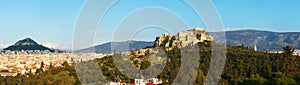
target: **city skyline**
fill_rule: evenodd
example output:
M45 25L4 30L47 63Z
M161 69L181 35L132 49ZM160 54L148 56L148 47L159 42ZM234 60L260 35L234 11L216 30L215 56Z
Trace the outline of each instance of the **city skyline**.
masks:
M0 34L0 48L3 48L14 43L19 40L29 37L34 39L40 44L51 47L61 49L72 49L72 44L73 30L76 20L81 8L85 1L83 0L78 0L74 1L72 0L58 1L42 1L30 0L26 1L12 0L2 0L0 7L1 12L0 14L1 22L0 29L2 30ZM300 12L289 10L297 10L299 1L295 0L287 1L280 0L264 1L252 0L240 1L236 1L229 3L225 3L225 1L219 0L213 0L214 5L217 10L226 30L252 29L259 30L266 30L278 32L299 32L299 25L300 19L298 16ZM108 24L107 27L101 29L97 32L96 39L96 44L103 43L110 41L114 30L113 28L117 25L120 20L130 12L140 7L157 6L167 8L175 12L186 20L191 28L197 27L201 27L205 28L205 26L201 20L201 18L196 15L191 8L187 6L181 1L172 1L147 1L143 2L139 1L121 1L114 6L103 19L103 24ZM137 35L147 35L149 36L137 37L134 39L141 40L153 41L157 35L158 36L165 31L156 29L148 29Z

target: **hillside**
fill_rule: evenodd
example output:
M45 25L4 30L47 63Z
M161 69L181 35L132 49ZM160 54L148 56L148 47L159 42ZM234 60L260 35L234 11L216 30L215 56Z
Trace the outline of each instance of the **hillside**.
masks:
M299 73L300 71L299 67L300 57L289 54L287 53L292 50L285 50L286 53L267 53L263 51L253 51L252 49L244 48L237 46L227 46L226 63L222 72L221 78L218 83L218 85L298 85L300 81ZM192 63L193 60L197 60L197 57L192 57L196 55L189 54L197 51L195 50L191 50L173 49L169 51L164 51L167 55L168 60L166 65L161 73L158 77L162 79L163 85L167 85L173 82L179 76L177 75L182 75L183 78L180 78L184 81L188 81L192 79L191 75L197 75L195 81L189 81L194 83L196 85L202 85L207 77L212 61L211 45L203 43L198 43L199 51L198 49L200 55L197 56L200 57L199 69L194 69L186 70L185 69L186 73L180 74L179 68L184 68L189 69L185 67L181 67L182 63L188 66L192 66L196 63ZM123 56L118 54L113 55L98 59L99 65L104 75L111 75L106 77L107 80L113 81L117 73L123 80L130 82L132 80L125 75L122 75L121 71L117 69L116 62L110 62L116 57ZM138 66L147 68L155 62L147 63L150 60L148 59L149 55L142 56L140 55L130 55L131 62L135 62L139 59L139 62L147 62L145 63L133 63L138 69ZM184 56L189 57L189 62L182 62L182 57ZM126 64L125 61L117 65ZM155 67L151 69L156 70L160 69ZM218 55L214 58L220 57L222 56ZM188 54L182 54L180 53L188 53ZM108 72L107 69L111 69ZM159 57L158 55L154 57ZM181 85L186 85L185 83Z
M293 48L300 49L300 32L274 32L268 31L250 30L239 30L235 31L226 31L226 33L227 45L238 46L244 44L245 47L248 46L252 47L255 43L257 46L258 50L281 50L283 46L289 45L293 47ZM212 32L208 34L214 34L214 32Z
M30 38L25 38L27 39L20 40L15 43L15 44L3 49L3 51L7 50L14 51L31 50L38 50L43 51L47 50L51 52L53 52L55 51L51 49L42 45L40 45L36 42Z

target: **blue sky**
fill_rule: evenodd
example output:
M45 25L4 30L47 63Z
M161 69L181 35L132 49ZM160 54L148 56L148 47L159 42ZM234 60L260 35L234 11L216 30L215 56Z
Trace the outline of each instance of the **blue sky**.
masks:
M71 49L72 45L72 40L74 25L82 7L85 1L83 0L1 0L0 3L0 48L13 44L18 40L28 37L32 38L41 44L55 48L66 49ZM299 28L300 26L300 11L297 11L300 9L299 0L212 0L218 12L225 28L229 30L246 29L269 30L279 32L300 32ZM166 8L172 11L183 18L188 23L190 28L195 27L205 27L200 17L198 17L192 9L181 1L171 0L146 0L142 1L138 0L122 0L113 6L103 18L103 21L99 24L104 24L105 28L100 29L97 34L95 43L103 43L111 40L114 29L123 18L131 12L141 7L156 6ZM159 36L164 30L155 29L146 29L137 34L134 39L141 40L145 40L149 41L154 40L155 36Z

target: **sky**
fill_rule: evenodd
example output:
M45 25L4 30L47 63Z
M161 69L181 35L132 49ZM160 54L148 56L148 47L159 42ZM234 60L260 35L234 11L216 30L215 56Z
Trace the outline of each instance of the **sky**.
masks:
M39 43L46 46L59 49L71 49L72 47L73 32L75 27L76 21L85 3L85 0L0 0L0 48L4 48L15 43L17 41L28 37L33 39ZM245 29L266 30L278 32L300 32L300 11L297 11L300 9L299 0L212 0L216 10L219 14L225 30L238 30ZM188 24L189 28L188 29L195 27L201 27L205 28L205 25L202 20L191 7L179 0L120 0L119 2L112 6L99 24L104 28L100 28L96 31L95 44L106 43L104 42L112 41L113 35L112 35L121 21L127 16L138 9L145 7L161 7L170 11L181 17ZM134 40L153 41L156 36L160 36L164 32L169 32L171 31L153 27L149 27L134 34L133 38ZM185 29L180 29L170 33L176 33Z

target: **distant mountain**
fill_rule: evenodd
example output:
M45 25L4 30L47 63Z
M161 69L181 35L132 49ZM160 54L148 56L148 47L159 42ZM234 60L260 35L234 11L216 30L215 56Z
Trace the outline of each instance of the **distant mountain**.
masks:
M250 30L239 30L235 31L226 31L227 46L228 45L237 46L241 46L243 43L246 48L246 46L250 46L252 47L255 43L257 46L258 50L282 50L282 47L289 45L297 49L300 49L300 32L274 32L268 31ZM214 32L212 32L208 34L214 34Z
M82 49L75 52L89 52L104 53L112 53L111 49L112 47L115 51L120 52L125 52L136 49L144 48L148 46L152 46L154 44L153 42L141 41L127 41L123 42L110 42L98 45L84 49Z
M256 45L258 50L264 50L275 51L282 50L282 47L289 45L293 47L293 48L300 49L300 32L274 32L270 31L252 30L238 30L234 31L226 31L226 35L227 45L236 46L240 46L243 44L245 47L250 46L248 47L253 47L254 43ZM153 45L154 44L153 42L137 41L127 41L125 42L110 42L95 46L77 51L78 52L87 52L106 53L111 53L111 49L112 45L115 50L118 51L124 52L130 50L142 48ZM214 32L209 32L208 34L210 35L219 36L220 33Z
M13 45L3 49L3 51L8 50L15 51L30 50L38 50L43 51L47 50L51 52L54 52L55 50L49 48L44 46L40 45L36 42L30 38L25 38L27 39L20 40L18 41Z

